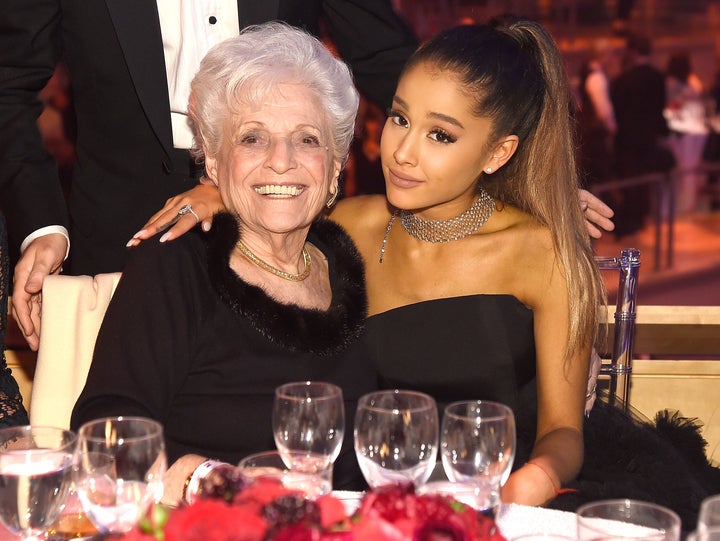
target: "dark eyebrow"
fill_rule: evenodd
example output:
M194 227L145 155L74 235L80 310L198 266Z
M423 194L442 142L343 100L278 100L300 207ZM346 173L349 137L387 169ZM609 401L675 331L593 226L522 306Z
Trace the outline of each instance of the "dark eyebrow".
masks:
M453 117L441 113L435 112L431 112L428 116L454 125L460 127L458 128L464 129L463 124ZM402 107L406 109L408 108L407 103L401 98L395 95L393 101L398 103Z

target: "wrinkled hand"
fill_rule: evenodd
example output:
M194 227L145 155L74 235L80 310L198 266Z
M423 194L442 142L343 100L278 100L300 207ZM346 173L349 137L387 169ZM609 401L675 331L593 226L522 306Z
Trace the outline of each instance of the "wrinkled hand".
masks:
M35 239L26 248L22 256L16 265L14 273L14 285L12 298L13 316L22 330L29 347L36 352L39 347L41 307L41 291L44 279L47 275L59 273L67 251L67 240L62 234L49 234Z
M164 207L150 218L143 228L134 235L127 244L128 247L133 247L161 232L165 231L159 242L163 242L178 238L200 223L203 231L210 231L214 214L226 210L216 187L212 184L201 183L190 190L167 200ZM193 212L188 212L184 214L178 214L179 210L187 205L191 207Z
M602 230L607 231L614 231L615 225L611 219L614 214L613 210L607 205L594 195L588 191L581 189L579 193L580 204L584 214L589 235L593 238L598 239L602 237Z

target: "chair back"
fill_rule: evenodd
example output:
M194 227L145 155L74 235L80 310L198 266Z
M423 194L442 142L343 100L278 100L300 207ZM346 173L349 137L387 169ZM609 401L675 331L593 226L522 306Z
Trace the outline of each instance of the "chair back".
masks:
M596 262L601 270L613 270L619 272L619 278L616 307L613 315L614 323L612 348L609 362L603 364L600 370L600 375L609 377L608 396L608 402L627 410L628 406L633 358L633 346L636 316L636 301L640 263L640 250L633 248L628 248L621 251L620 257L596 257Z
M41 332L30 406L30 420L32 424L69 428L72 409L84 386L92 359L96 338L107 307L122 273L117 272L93 276L47 276L43 282L42 297Z

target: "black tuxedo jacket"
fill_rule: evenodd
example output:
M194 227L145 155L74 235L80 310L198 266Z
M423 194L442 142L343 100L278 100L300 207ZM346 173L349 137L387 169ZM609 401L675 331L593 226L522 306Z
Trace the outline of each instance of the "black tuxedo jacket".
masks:
M167 199L189 188L197 182L187 152L173 149L163 50L155 0L4 0L0 15L0 208L5 212L12 241L16 245L33 231L50 224L68 225L71 235L70 273L87 275L123 269L126 242ZM321 15L326 19L330 33L342 57L350 64L360 91L383 106L389 105L401 66L417 45L411 32L392 10L388 0L238 0L240 26L279 19L317 33ZM77 162L73 173L68 216L54 161L43 149L35 123L42 107L35 96L45 85L59 60L65 61L70 74L77 125Z

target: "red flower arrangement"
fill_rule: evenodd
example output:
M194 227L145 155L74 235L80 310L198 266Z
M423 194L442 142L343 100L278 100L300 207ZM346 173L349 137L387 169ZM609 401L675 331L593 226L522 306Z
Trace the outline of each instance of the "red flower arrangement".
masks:
M330 494L313 501L306 499L303 494L286 488L275 480L259 479L242 489L228 503L225 498L208 498L170 512L160 507L154 508L138 527L123 536L120 541L412 541L505 541L492 520L469 507L446 496L436 495L416 495L412 486L392 486L374 490L365 494L356 512L349 517L342 502Z

